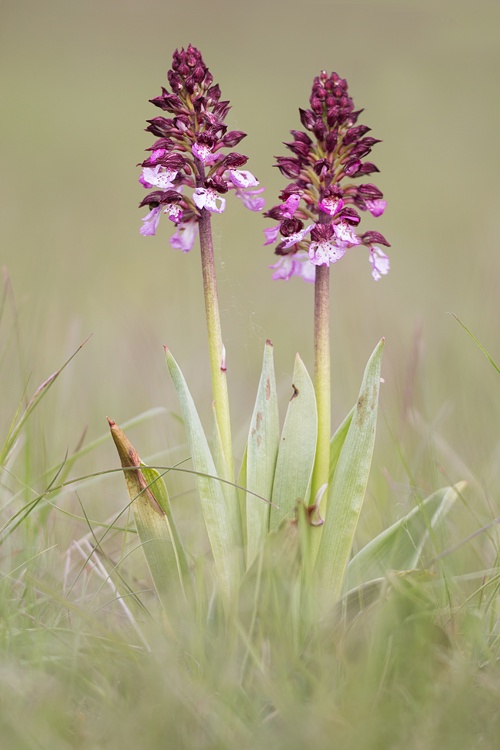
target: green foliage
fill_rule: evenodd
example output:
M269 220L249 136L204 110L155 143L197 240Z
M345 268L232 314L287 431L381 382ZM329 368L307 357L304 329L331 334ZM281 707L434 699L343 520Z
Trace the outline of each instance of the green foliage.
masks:
M375 578L384 577L389 570L405 571L414 569L420 564L424 546L430 534L446 517L456 500L462 493L467 483L461 482L454 486L438 490L416 506L394 524L386 529L361 549L349 562L346 577L345 587L347 591Z
M241 519L239 503L231 501L234 496L225 494L221 483L218 479L215 465L194 403L182 373L170 352L166 349L166 360L180 403L194 467L197 474L197 485L205 522L216 567L221 590L228 599L235 596L241 579L243 564L242 555L243 545Z
M313 469L317 434L317 417L314 390L311 380L299 355L297 354L294 368L292 386L293 391L289 403L279 445L279 449L273 486L270 526L271 530L276 530L283 519L291 517L299 502L306 502Z
M279 443L279 420L273 357L273 348L270 342L265 344L263 367L258 389L256 401L250 425L246 454L246 481L244 486L251 492L246 495L246 522L247 536L246 549L247 567L251 564L260 550L264 539L269 529L270 506L255 495L270 499L273 495L273 487Z
M356 406L338 460L328 495L328 505L315 568L319 586L327 598L337 599L342 591L344 575L349 559L370 470L375 437L380 379L381 358L384 342L383 338L374 351L367 365Z

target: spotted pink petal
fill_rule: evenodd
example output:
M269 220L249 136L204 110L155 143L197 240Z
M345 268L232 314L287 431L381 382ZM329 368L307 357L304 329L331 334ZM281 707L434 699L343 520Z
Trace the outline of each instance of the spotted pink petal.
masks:
M318 205L321 210L331 216L333 216L340 211L344 204L343 199L332 196L319 201Z
M210 212L221 213L225 210L226 200L212 189L200 188L197 187L193 195L193 200L200 210L204 208Z
M352 228L346 221L341 221L337 224L334 224L333 227L335 235L339 242L348 244L353 245L357 245L361 243L361 241Z
M325 265L329 267L331 263L335 263L342 258L346 251L346 248L335 244L329 240L324 239L319 241L310 243L308 251L310 260L313 265Z

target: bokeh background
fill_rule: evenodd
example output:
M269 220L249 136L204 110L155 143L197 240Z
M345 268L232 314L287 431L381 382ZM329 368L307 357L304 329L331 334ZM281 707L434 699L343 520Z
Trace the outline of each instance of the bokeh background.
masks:
M183 439L177 421L168 415L179 410L164 362L162 344L167 344L182 367L208 427L211 398L198 248L187 255L170 249L168 222L163 221L155 239L139 236L142 192L137 165L151 141L144 122L159 113L147 100L159 94L176 47L197 45L231 107L228 126L249 133L239 149L250 157L248 168L261 180L271 207L286 181L272 165L291 129L301 128L297 108L307 106L312 80L323 68L347 78L351 94L373 136L382 140L371 156L382 172L373 178L387 198L387 212L377 220L363 215L362 228L379 230L390 240L391 274L374 284L365 251L353 251L331 270L332 320L333 422L338 424L355 400L366 359L381 336L386 336L382 408L374 475L392 491L404 473L395 448L403 434L436 432L445 447L434 463L454 480L464 478L461 463L477 476L495 475L498 455L498 377L450 313L454 311L499 360L498 322L500 313L498 236L499 190L499 3L476 2L351 2L278 0L162 2L158 0L11 0L1 5L1 264L7 268L15 295L24 359L22 366L10 354L4 364L3 399L20 399L29 371L31 391L63 362L89 334L94 334L52 391L41 413L45 449L54 458L73 448L86 424L90 440L105 432L105 414L120 422L158 405L168 412L133 430L131 437L144 457ZM265 220L231 199L224 215L213 219L237 456L242 453L258 379L265 338L273 340L283 415L290 392L294 353L298 350L312 372L312 287L295 278L287 283L271 281L272 250L262 245ZM97 468L108 468L116 463L110 445L94 456Z

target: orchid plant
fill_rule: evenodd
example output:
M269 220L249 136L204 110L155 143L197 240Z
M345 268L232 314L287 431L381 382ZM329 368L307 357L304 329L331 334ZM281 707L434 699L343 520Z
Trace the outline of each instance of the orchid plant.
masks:
M357 402L332 437L330 418L329 269L353 248L363 246L367 249L375 281L389 272L389 260L383 248L390 245L380 233L371 230L359 235L360 211L379 217L387 205L380 190L373 184L352 182L379 170L365 158L377 142L358 121L361 110L355 111L345 79L323 72L314 79L309 109L299 110L304 131L292 130L291 157L278 157L276 166L291 182L281 191L280 202L264 214L279 224L264 230L267 244L277 243L273 279L301 278L315 285L314 331L315 349L314 385L300 356L296 355L291 396L281 434L271 341L265 343L263 368L249 429L248 440L237 480L234 471L225 356L221 330L211 228L211 215L224 213L227 193L233 192L252 212L264 209L263 187L245 166L248 158L232 150L245 138L245 132L229 131L225 122L229 107L196 47L175 51L168 77L170 89L150 101L171 117L158 116L148 121L147 131L156 137L143 164L139 183L150 191L139 206L149 208L140 231L143 236L155 236L163 213L176 227L169 244L187 253L199 235L213 393L213 440L207 439L183 374L169 350L165 348L167 365L179 398L224 613L235 614L241 589L258 569L255 597L258 601L264 563L277 539L284 549L293 546L293 562L278 573L292 580L290 604L296 641L300 648L303 618L310 624L319 611L335 605L341 598L389 568L404 570L416 567L429 528L443 518L459 488L441 490L351 558L354 537L368 479L374 444L384 338L378 343L367 364ZM194 583L192 565L178 533L163 476L173 467L146 467L120 428L110 419L110 428L122 463L139 534L157 592L168 618L175 600L199 603L199 588Z

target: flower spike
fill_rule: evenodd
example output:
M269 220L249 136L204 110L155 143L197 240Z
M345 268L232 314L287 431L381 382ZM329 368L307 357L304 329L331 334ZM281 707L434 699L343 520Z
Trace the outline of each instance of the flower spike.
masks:
M307 132L291 130L293 141L285 144L292 156L278 157L276 165L283 175L292 181L280 194L281 203L268 210L264 215L279 222L278 226L264 229L267 245L279 242L274 252L281 257L274 267L273 279L289 279L293 275L301 276L306 281L314 280L314 267L337 263L351 247L362 245L368 247L373 279L377 280L389 270L389 258L374 244L390 245L380 233L371 231L358 235L356 229L361 219L358 211L369 212L374 218L382 215L387 205L382 193L373 183L357 184L351 181L379 171L371 162L363 160L379 140L367 135L371 128L356 123L362 110L356 111L348 91L347 82L334 73L329 76L324 70L314 80L310 101L310 110L299 109L301 123ZM310 263L313 269L303 270Z
M246 164L248 158L235 152L223 153L239 144L246 134L240 131L228 131L224 120L229 110L229 102L220 100L221 92L204 62L201 53L190 44L186 50L175 51L168 79L171 91L162 86L162 94L149 101L171 117L159 116L149 120L146 130L158 139L147 149L149 156L141 163L142 171L139 181L146 189L155 189L139 205L148 207L149 212L144 219L140 232L144 236L154 236L163 212L176 225L177 231L171 239L171 245L187 252L192 248L203 209L212 213L223 213L226 201L223 195L232 189L250 211L262 211L266 201L260 194L265 188L255 189L259 183L250 171L238 169Z

